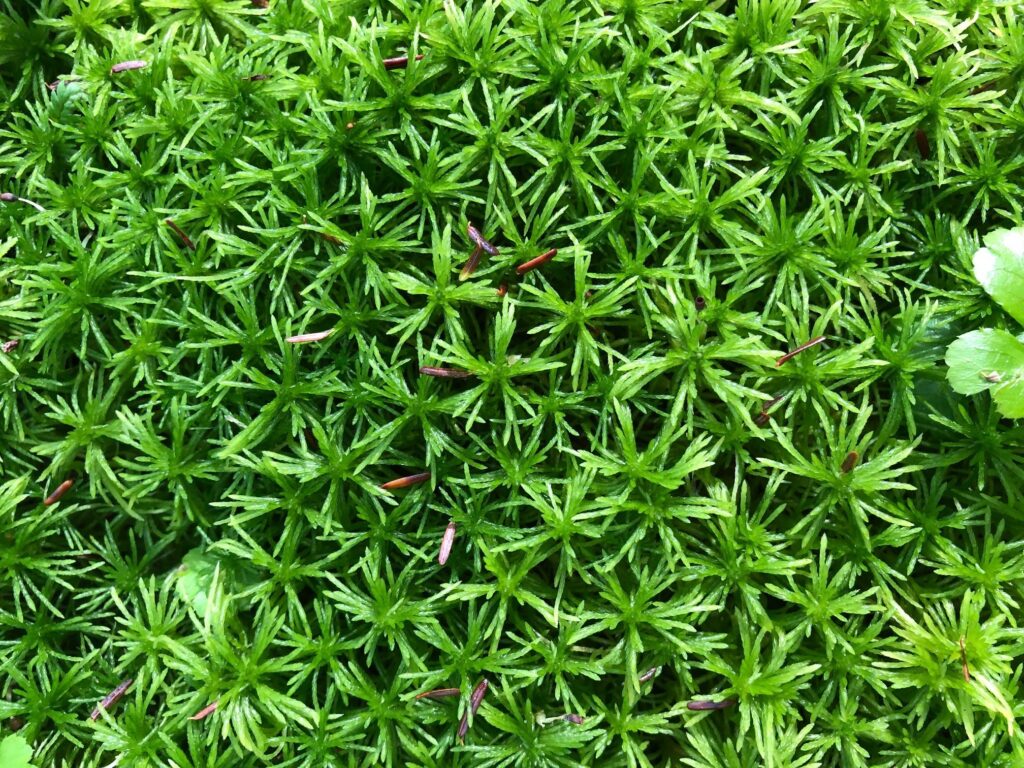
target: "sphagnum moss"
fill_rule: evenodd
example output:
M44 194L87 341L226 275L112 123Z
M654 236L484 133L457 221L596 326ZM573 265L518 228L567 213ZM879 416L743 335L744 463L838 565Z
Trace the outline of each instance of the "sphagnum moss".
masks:
M971 274L980 234L1022 223L1024 27L1015 4L994 0L753 0L700 2L653 0L261 0L0 0L0 716L3 759L47 767L324 766L1011 766L1023 761L1020 710L1024 433L983 394L959 397L945 383L942 355L955 336L977 327L1013 327Z

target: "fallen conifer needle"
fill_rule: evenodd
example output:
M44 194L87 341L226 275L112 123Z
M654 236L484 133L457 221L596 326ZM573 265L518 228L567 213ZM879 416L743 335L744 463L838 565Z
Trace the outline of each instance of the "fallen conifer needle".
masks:
M450 521L447 526L443 535L438 558L439 564L445 565L449 558L452 550L456 533L456 525L454 521Z
M469 258L461 270L459 276L459 281L466 281L475 271L477 269L482 251L482 249L478 244L472 252Z
M429 472L426 472L402 477L381 484L380 488L386 490L392 490L405 488L428 481L431 476Z
M661 672L662 667L658 666L659 667L652 668L641 674L639 678L639 682L642 683L646 682L652 679L656 676Z
M147 62L140 60L129 60L114 64L111 68L111 74L115 74L127 71L136 70L143 68L147 66Z
M97 707L92 712L90 716L90 720L96 721L100 716L101 710L105 710L110 708L114 704L123 696L131 685L134 680L128 679L121 683L103 699Z
M706 700L691 701L687 703L687 709L693 711L709 711L722 710L733 706L738 702L734 699L725 699L720 701Z
M441 688L420 693L415 696L416 700L427 699L433 700L457 696L461 693L459 688Z
M292 344L301 344L321 341L327 338L333 333L334 329L330 329L325 331L314 332L287 337L285 341Z
M386 70L390 70L407 67L409 62L409 56L401 56L399 57L387 58L382 61L383 65ZM417 54L414 59L418 61L424 58L424 54Z
M485 678L480 681L474 689L471 695L470 702L470 708L463 716L458 729L458 737L460 742L464 741L469 728L469 717L475 716L484 698L490 682Z
M208 705L194 715L189 718L192 721L199 721L204 719L214 712L218 708L219 700L217 700Z
M857 465L859 458L859 453L856 451L850 451L846 456L841 466L841 470L844 475L852 471Z
M473 375L471 372L455 369L439 367L421 366L419 370L421 374L434 377L443 378L467 378Z
M810 340L778 358L775 366L779 367L799 354L825 341L827 337L821 336Z
M552 248L536 257L517 266L515 270L517 275L521 276L526 273L541 266L554 258L557 253L557 249Z
M169 218L164 221L178 236L189 250L195 251L196 247L192 240L187 235L172 219Z
M480 248L491 256L497 256L500 250L494 246L488 240L483 237L482 233L471 224L467 224L467 232L471 240Z
M43 504L45 506L49 506L58 502L73 485L75 480L69 478L64 481L48 496L44 499Z

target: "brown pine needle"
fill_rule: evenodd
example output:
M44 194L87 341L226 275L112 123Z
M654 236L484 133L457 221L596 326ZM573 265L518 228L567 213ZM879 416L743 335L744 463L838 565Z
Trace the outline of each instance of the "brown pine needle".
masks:
M454 542L456 533L456 525L454 521L450 521L447 526L443 535L440 549L438 559L440 565L445 565L450 556Z
M707 711L722 710L736 705L737 699L725 699L720 701L706 700L691 701L687 703L687 709L693 711Z
M480 681L474 689L471 695L469 711L463 716L458 729L458 737L461 743L464 741L469 728L469 717L475 716L483 700L490 682L485 678Z
M821 336L810 340L778 358L775 366L779 367L799 354L825 341L827 337Z
M169 218L164 221L178 236L189 250L195 251L196 247L192 240L185 233L172 219Z
M147 62L140 60L128 60L113 65L110 70L111 74L116 74L127 71L137 70L147 66Z
M659 666L650 669L641 674L639 678L639 682L643 683L648 681L652 679L660 673L663 667Z
M285 339L286 342L292 344L301 344L321 341L329 337L334 332L334 328L325 331L313 332L291 336Z
M470 372L457 369L427 366L421 366L419 372L423 375L440 378L451 378L458 379L471 377L473 374Z
M852 471L857 465L859 458L859 453L856 451L851 451L846 456L841 466L842 473L846 474Z
M400 477L382 484L378 487L385 490L393 490L405 488L422 483L430 479L431 476L429 472L425 472L408 476Z
M922 159L927 160L931 157L931 149L929 140L927 135L923 130L919 129L915 131L915 140Z
M399 57L387 58L382 61L383 65L386 70L390 70L407 67L409 62L409 56L401 56ZM424 58L424 54L417 54L414 59L418 61Z
M64 481L48 496L43 501L43 506L49 506L58 502L73 485L75 481L71 478L69 478Z
M755 420L755 423L759 426L763 426L767 424L771 418L771 411L776 405L786 398L787 394L782 394L767 401L762 405L761 412Z
M219 707L219 700L217 700L208 705L188 719L192 721L199 721L204 719L214 712Z
M537 268L552 260L557 253L557 248L552 248L536 257L517 266L515 270L517 275L521 276L532 270Z
M461 692L459 688L442 688L418 693L415 698L417 700L426 699L433 700L458 696Z
M475 228L470 222L467 226L467 232L471 240L480 248L491 256L495 256L499 255L499 249L497 248L484 238L480 231Z
M101 710L107 710L114 704L124 696L134 680L128 679L121 683L103 699L97 707L92 712L90 716L90 720L95 721L100 717Z
M477 245L472 252L469 258L460 271L459 280L464 281L468 279L477 269L482 251L481 247Z

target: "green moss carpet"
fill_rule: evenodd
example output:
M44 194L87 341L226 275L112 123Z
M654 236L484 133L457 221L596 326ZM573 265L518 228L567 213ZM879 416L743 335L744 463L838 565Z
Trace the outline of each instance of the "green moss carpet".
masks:
M1024 192L1024 12L1003 0L446 0L0 0L0 763L5 768L500 767L884 768L1021 765L1024 431L997 412L990 394L958 395L946 384L945 349L960 333L984 326L1020 330L973 276L971 257L988 231L1021 224Z

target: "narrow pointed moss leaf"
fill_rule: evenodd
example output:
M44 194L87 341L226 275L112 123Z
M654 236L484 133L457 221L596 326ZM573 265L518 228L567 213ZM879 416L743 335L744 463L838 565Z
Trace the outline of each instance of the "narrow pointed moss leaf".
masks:
M31 760L32 754L32 749L28 742L20 735L10 735L0 740L0 765L4 768L32 768Z
M1020 323L1024 325L1024 226L1009 230L996 230L988 234L984 239L985 245L974 254L973 263L975 276L983 287L1001 307Z
M1015 419L1024 416L1024 344L1005 330L993 329L984 329L970 332L961 336L951 344L946 353L946 362L949 367L948 379L954 390L962 394L976 394L987 389L991 390L999 411L1005 416Z

